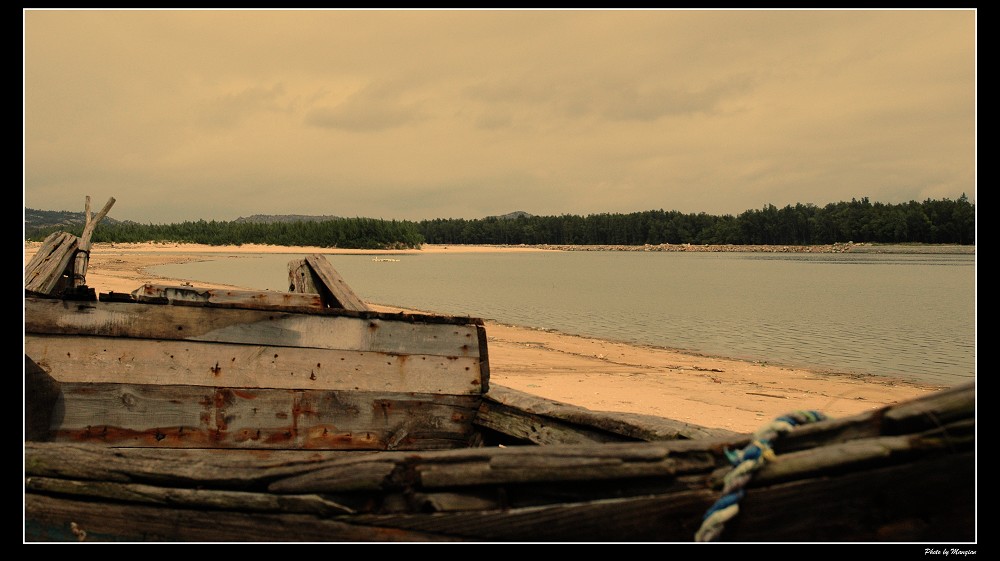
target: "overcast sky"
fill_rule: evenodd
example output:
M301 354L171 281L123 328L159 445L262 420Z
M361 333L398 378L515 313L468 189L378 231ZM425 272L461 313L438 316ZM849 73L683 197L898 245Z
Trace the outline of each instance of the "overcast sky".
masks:
M229 220L254 214L303 214L394 219L477 218L520 210L542 215L620 213L658 209L721 215L802 202L818 205L864 197L887 203L968 196L976 201L976 10L937 11L106 11L24 10L24 206L37 209L82 211L86 194L97 211L110 196L117 200L110 217L156 223L204 219Z

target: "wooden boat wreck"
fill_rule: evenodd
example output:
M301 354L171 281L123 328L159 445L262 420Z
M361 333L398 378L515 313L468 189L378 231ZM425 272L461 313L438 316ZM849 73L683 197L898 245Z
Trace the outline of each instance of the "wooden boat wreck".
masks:
M735 452L761 444L763 437L701 427L659 417L593 411L490 385L486 330L478 318L372 312L320 254L289 263L290 293L210 290L187 286L146 285L129 294L92 294L77 263L89 236L82 238L54 233L25 269L25 355L24 532L26 541L368 542L411 541L568 542L691 542L705 526L705 515L721 500ZM976 538L975 388L968 385L858 416L803 424L766 441L766 458L739 487L738 512L715 529L713 540L743 542L973 542Z

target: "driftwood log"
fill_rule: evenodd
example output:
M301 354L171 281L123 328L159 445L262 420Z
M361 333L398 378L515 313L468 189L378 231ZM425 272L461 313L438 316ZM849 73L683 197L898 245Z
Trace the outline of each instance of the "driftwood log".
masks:
M72 261L79 244L79 238L69 233L63 232L55 232L47 237L39 249L25 268L24 275L24 281L26 294L33 295L50 296L59 294L67 287L69 282L66 276L66 270L72 266Z
M745 446L748 435L650 442L491 447L443 451L377 452L194 450L120 448L68 443L25 443L25 534L28 540L271 541L691 541L707 508L718 498L721 478L730 468L723 451ZM722 533L723 541L814 542L959 542L976 540L975 388L968 385L853 417L821 422L794 430L776 443L777 458L766 464L749 483L739 514Z

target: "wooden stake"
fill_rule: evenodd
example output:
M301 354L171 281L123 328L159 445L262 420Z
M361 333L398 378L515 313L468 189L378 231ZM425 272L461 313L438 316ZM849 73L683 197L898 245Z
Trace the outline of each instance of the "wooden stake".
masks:
M81 287L86 285L86 273L89 262L89 254L91 246L91 239L93 232L97 225L107 214L115 202L114 197L110 198L101 211L92 219L90 208L90 196L86 196L85 203L85 217L86 221L75 256L72 275L73 279L72 284L73 288Z

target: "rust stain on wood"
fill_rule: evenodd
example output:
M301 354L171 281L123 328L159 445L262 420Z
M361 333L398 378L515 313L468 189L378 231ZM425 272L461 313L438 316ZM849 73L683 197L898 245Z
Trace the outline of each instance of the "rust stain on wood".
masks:
M264 442L268 444L276 444L280 443L283 444L292 442L294 439L294 433L290 430L285 430L283 431L277 431L270 433L265 437Z
M56 439L86 443L125 444L144 446L157 446L168 447L180 445L189 446L193 444L208 445L210 441L204 431L194 430L185 430L185 426L173 427L158 427L142 430L128 429L105 425L97 427L91 425L83 429L55 431Z
M261 433L260 429L252 430L254 429L244 429L233 435L234 441L241 443L258 441L261 437Z

